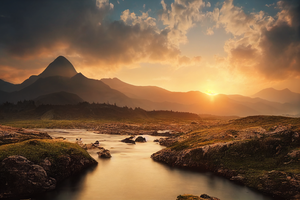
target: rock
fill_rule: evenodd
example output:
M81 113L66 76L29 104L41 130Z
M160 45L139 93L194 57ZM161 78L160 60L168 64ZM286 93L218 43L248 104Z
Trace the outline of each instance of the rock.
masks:
M159 139L156 139L152 142L159 142Z
M40 163L40 166L44 168L46 172L50 171L51 165L52 165L48 158L46 158L43 160L44 161Z
M135 142L146 142L146 138L142 137L143 136L138 136L135 140Z
M123 139L122 141L121 139L121 142L128 143L135 144L135 141L132 139L134 138L132 135L131 137Z
M170 146L177 142L177 139L175 138L160 138L159 140L159 144L163 146L169 147Z
M210 196L206 194L202 194L201 196L200 194L200 198L210 200L221 200L215 197L210 197Z
M286 155L290 156L288 157L295 158L300 158L300 150L294 150Z
M288 174L285 172L273 170L267 173L259 178L260 180L260 188L259 189L265 192L277 195L277 196L286 197L283 199L297 199L300 195L300 176L298 175Z
M231 180L239 183L244 183L245 179L243 176L239 175L235 176L233 176L229 179Z
M199 196L190 195L184 194L186 195L181 195L177 196L177 200L220 200L220 199L213 197L211 197L205 194L202 194L199 198Z
M112 157L109 150L106 149L102 147L101 148L99 152L97 152L99 158L111 158Z
M1 188L0 198L25 197L29 196L29 195L41 193L46 191L53 190L56 186L56 179L49 177L43 167L40 166L33 163L26 158L21 156L11 156L4 159L1 164L1 173L5 173L4 180L1 180L2 182L4 181L4 188Z

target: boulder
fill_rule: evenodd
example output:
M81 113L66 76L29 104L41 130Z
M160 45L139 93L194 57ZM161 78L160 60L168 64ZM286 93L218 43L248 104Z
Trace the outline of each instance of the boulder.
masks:
M26 197L33 194L36 194L51 190L53 190L56 186L56 180L48 176L44 168L39 165L33 163L26 158L21 156L11 156L4 159L1 164L1 170L0 175L2 180L1 181L0 198L22 197Z
M135 142L146 142L146 138L142 137L143 136L138 136L135 140Z
M109 150L106 149L102 147L100 147L100 151L98 152L97 153L99 158L111 158L112 157Z
M126 138L122 140L121 141L121 142L128 143L135 144L135 141L132 139L135 137L132 136L127 138Z

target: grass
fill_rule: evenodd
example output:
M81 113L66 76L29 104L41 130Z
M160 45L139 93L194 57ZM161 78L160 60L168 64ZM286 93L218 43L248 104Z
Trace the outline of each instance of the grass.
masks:
M60 156L68 154L69 155L81 155L89 159L91 159L90 155L83 149L76 144L68 142L52 140L50 138L49 140L45 139L39 140L35 139L33 140L29 140L22 142L18 143L8 144L0 146L0 163L4 159L10 156L14 155L18 155L23 156L35 163L39 163L43 161L47 157L52 160L57 160Z
M86 128L94 126L98 124L108 123L113 121L105 120L6 120L4 121L0 121L0 124L8 126L16 127L21 128L66 128L70 129L75 128Z

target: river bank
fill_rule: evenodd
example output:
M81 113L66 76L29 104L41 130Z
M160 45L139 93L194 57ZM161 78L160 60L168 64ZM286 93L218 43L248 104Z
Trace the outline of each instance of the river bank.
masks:
M294 118L259 116L234 120L226 124L205 129L197 130L187 134L175 138L168 148L162 150L156 153L151 156L153 160L173 166L192 169L207 170L231 180L266 193L285 199L300 199L300 139L299 134L300 126L300 118Z

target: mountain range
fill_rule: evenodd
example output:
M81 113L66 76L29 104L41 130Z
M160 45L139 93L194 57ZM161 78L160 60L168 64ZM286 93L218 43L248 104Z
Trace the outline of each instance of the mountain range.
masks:
M276 90L272 88L262 90L250 97L238 95L225 95L221 94L212 96L206 94L198 91L182 92L173 92L154 86L136 86L123 82L117 78L96 80L87 78L82 74L77 72L73 65L64 56L58 56L41 74L30 77L21 84L14 84L0 80L0 104L6 102L15 102L26 100L34 100L37 105L46 104L60 105L73 104L84 101L92 103L106 103L115 104L119 106L138 107L148 110L169 110L185 112L191 112L199 114L228 115L246 116L251 115L300 115L300 94L292 92L288 89L282 90Z

